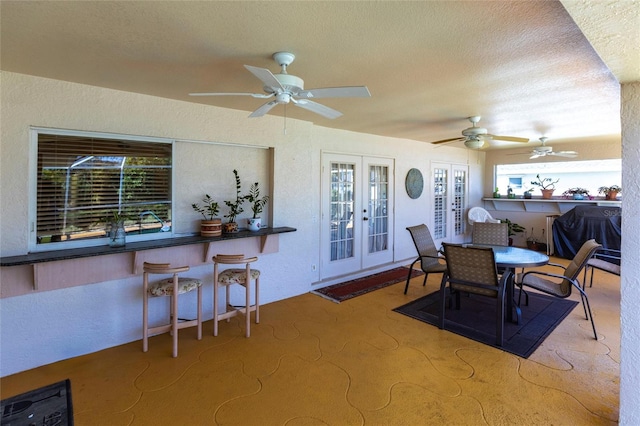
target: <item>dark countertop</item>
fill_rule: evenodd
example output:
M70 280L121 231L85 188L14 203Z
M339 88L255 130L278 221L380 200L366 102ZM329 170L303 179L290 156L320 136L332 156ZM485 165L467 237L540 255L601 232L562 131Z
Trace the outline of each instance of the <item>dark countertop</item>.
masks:
M218 241L256 237L266 237L270 235L292 232L296 231L296 228L286 227L279 227L275 228L264 228L258 231L241 230L236 233L223 234L218 237L204 237L197 235L183 236L145 241L129 243L121 247L110 247L107 245L50 251L36 252L23 255L0 257L0 266L15 266L63 260L132 252L161 248L204 243L214 243Z

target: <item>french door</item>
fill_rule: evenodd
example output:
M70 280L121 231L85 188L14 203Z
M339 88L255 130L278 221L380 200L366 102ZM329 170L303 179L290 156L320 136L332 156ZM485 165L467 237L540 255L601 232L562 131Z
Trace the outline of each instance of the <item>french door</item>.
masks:
M394 172L392 159L339 154L323 154L322 169L322 214L321 237L321 279L342 275L393 261L393 180Z
M466 226L466 221L464 215L468 200L468 165L455 165L440 163L433 163L431 173L433 188L433 211L432 236L437 245L443 242L458 243L463 243Z

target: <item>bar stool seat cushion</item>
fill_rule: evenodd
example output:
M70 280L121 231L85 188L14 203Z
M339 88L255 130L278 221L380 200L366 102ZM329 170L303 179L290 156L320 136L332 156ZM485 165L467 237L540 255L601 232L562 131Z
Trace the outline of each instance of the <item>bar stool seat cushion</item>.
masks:
M161 296L173 296L173 277L168 279L164 279L150 285L148 289L149 294L154 297ZM179 277L178 280L178 293L183 294L196 289L202 285L201 280L195 278Z
M246 269L235 268L231 268L220 272L218 276L218 281L220 285L224 285L237 284L244 285L246 282ZM250 279L255 280L260 276L260 271L256 269L251 269L250 272L251 276Z

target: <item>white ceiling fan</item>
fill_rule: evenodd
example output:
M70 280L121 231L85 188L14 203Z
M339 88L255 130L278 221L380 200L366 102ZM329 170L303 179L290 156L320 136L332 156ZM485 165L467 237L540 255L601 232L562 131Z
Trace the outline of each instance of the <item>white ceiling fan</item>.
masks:
M499 140L513 142L520 142L525 143L530 142L528 138L515 137L511 136L500 136L489 134L486 128L478 127L477 124L480 120L482 116L472 116L467 119L472 123L472 127L463 130L461 137L447 139L431 142L433 144L438 144L451 143L460 141L464 141L465 147L473 149L478 149L483 147L485 143L485 140Z
M295 55L288 52L277 52L272 56L281 68L281 73L273 74L268 69L245 65L245 68L262 81L264 93L190 93L189 96L251 96L255 98L274 98L261 106L248 116L251 117L260 117L264 115L277 105L292 102L294 105L318 114L329 119L334 119L344 115L340 112L309 99L314 98L345 97L371 97L370 92L366 86L353 86L320 88L304 90L304 82L301 78L287 73L287 67L295 60Z
M548 139L547 137L541 137L540 140L542 145L533 149L532 154L529 158L533 159L546 156L558 156L562 157L575 158L579 154L575 151L564 151L554 152L552 147L544 145Z

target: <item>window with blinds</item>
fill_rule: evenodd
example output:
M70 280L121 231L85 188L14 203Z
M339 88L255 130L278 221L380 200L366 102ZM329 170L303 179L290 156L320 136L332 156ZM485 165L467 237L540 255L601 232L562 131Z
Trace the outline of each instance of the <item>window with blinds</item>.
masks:
M87 136L37 133L37 174L36 237L38 245L76 240L104 238L106 227L116 214L123 218L127 234L143 234L171 231L172 144L168 142L145 141Z

